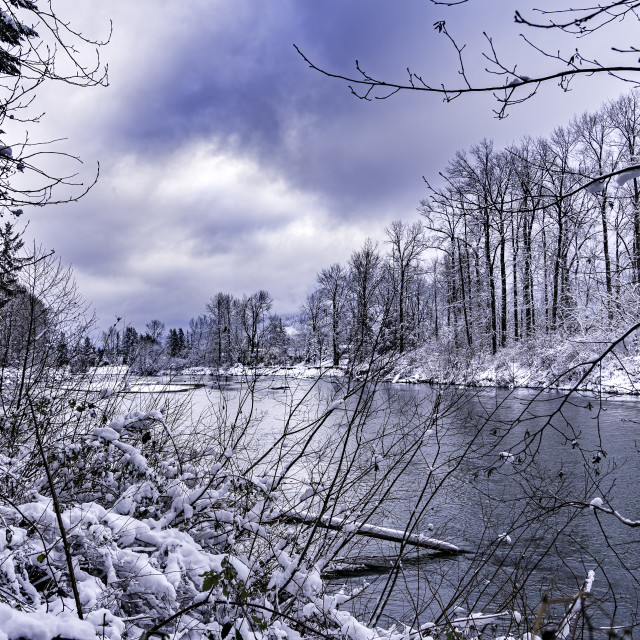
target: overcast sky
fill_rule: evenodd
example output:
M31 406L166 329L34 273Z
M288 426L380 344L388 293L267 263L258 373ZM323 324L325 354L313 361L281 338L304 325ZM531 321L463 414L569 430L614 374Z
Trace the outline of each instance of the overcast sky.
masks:
M67 137L61 148L79 155L83 161L82 175L87 181L100 162L100 181L81 202L29 212L28 237L57 252L73 269L82 293L92 301L104 327L119 315L140 329L153 317L171 326L186 326L190 318L203 312L207 300L219 290L239 295L265 288L274 296L276 312L294 312L313 287L317 270L335 261L344 262L368 235L382 242L385 226L398 217L413 223L420 199L426 195L422 175L433 181L456 151L489 136L502 146L525 134L544 135L576 112L594 108L626 87L605 82L582 82L568 95L551 86L501 122L493 118L491 96L476 96L445 104L436 96L408 94L370 103L353 98L345 85L310 70L292 48L295 42L311 59L328 69L351 74L356 57L371 75L406 79L406 66L428 78L456 80L455 56L431 25L440 19L468 45L470 68L483 68L479 47L485 29L509 57L521 54L511 3L483 0L448 9L422 0L182 0L113 0L106 2L64 0L53 4L89 36L102 37L113 20L113 38L100 54L109 65L110 87L80 90L55 85L39 91L38 106L48 114L30 134L33 138Z

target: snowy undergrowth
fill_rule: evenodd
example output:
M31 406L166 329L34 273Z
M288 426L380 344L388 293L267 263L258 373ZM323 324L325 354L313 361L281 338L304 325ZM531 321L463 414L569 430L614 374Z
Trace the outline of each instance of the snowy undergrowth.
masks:
M610 335L594 334L569 338L547 337L518 342L499 349L497 354L454 347L443 343L431 343L389 361L387 380L396 383L424 383L451 384L465 386L516 388L520 387L571 390L579 383L586 368L599 357L610 342ZM640 343L632 338L623 342L597 364L587 378L578 385L578 390L619 394L640 395ZM343 378L347 375L345 367L333 367L328 360L321 365L301 363L290 366L267 366L251 367L238 364L234 366L217 370L205 367L193 367L182 370L180 374L195 376L224 375L245 379L254 375L265 377L283 377L291 379Z
M280 524L282 497L278 477L244 477L232 471L233 451L211 451L194 465L172 455L162 413L136 411L110 421L96 419L97 412L91 409L84 434L48 442L46 460L56 488L57 505L44 473L28 476L21 464L29 455L2 456L0 466L14 478L31 484L14 490L23 499L12 501L6 485L0 511L0 640L101 637L113 640L154 637L248 640L267 638L338 637L354 640L400 637L399 633L367 628L339 606L350 596L344 593L329 593L320 576L321 564L301 558L290 527Z
M603 336L579 336L574 339L554 340L539 339L508 346L499 350L497 354L459 351L436 345L430 345L403 356L396 365L390 379L396 382L414 383L425 382L477 386L514 388L518 387L572 389L578 384L587 368L600 356L611 341ZM640 394L640 347L635 340L623 342L595 366L590 374L579 386L579 390L623 394Z

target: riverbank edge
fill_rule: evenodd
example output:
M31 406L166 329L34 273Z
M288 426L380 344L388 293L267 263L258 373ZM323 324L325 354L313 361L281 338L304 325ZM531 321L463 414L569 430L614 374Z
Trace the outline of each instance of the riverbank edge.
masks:
M383 380L395 384L424 384L478 388L523 389L569 391L635 396L640 395L640 349L623 345L598 362L601 353L596 349L597 343L592 343L589 348L576 348L575 344L567 343L558 346L526 345L506 349L495 356L441 353L424 348L405 354L389 365ZM324 362L315 364L276 365L252 367L238 364L216 370L206 367L193 367L182 369L181 374L193 376L216 375L235 377L245 377L255 375L295 379L315 379L321 376L327 379L338 379L347 376L346 368ZM580 382L588 367L594 368L583 382Z

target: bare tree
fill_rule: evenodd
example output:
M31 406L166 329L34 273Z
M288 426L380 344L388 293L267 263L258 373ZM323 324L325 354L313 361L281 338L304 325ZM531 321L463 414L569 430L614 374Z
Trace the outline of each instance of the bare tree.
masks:
M206 307L212 323L211 332L209 336L209 340L212 344L210 350L213 361L217 366L230 363L232 358L232 320L233 298L231 294L219 292L207 303Z
M410 293L412 284L420 275L420 262L427 245L422 224L418 222L409 225L400 220L396 220L385 230L387 237L386 243L390 246L391 256L391 270L396 297L397 311L397 322L396 329L399 353L404 353L407 336L411 330L407 325L407 297Z
M0 4L0 91L2 106L0 113L0 130L2 134L0 145L0 215L22 216L22 206L75 201L95 183L97 175L85 186L74 172L55 174L49 171L44 161L47 155L57 152L51 142L33 141L32 127L43 115L33 111L33 104L37 90L45 81L86 87L107 85L107 68L100 60L100 47L108 42L110 35L103 41L86 37L74 28L67 16L58 15L50 2L43 7L30 0L3 0ZM78 161L74 157L66 153L58 153L58 157ZM62 186L66 188L57 197L55 189ZM22 177L23 173L30 176L29 183Z
M146 326L149 335L152 341L157 342L161 342L164 332L165 328L165 323L157 319L152 319Z
M368 237L362 248L353 252L349 260L348 287L350 295L351 334L350 339L352 351L351 357L353 364L367 359L372 353L374 338L379 333L374 330L374 325L382 320L378 313L378 297L380 293L382 259L377 249L377 245Z
M344 337L344 329L347 279L346 272L340 264L334 263L329 267L322 270L317 277L318 284L320 285L320 292L325 302L328 306L330 316L332 361L334 366L338 366L342 353L342 349L341 342Z
M432 25L436 32L445 38L458 59L457 79L442 84L406 66L407 79L403 81L380 78L356 61L354 75L347 75L333 72L313 62L295 45L296 50L311 68L325 75L345 82L356 97L366 100L386 99L402 91L431 93L442 96L447 102L470 93L492 93L497 103L496 115L503 118L511 106L524 102L534 96L542 84L555 83L564 91L569 90L571 82L575 77L591 77L603 74L637 85L640 74L640 65L637 60L639 50L634 44L619 44L615 29L619 24L639 19L636 0L611 0L598 4L557 6L550 10L532 8L525 13L515 10L514 22L524 40L530 47L529 55L537 55L544 65L541 71L530 76L526 70L532 66L525 60L514 60L512 55L500 54L492 36L485 33L486 48L480 52L467 50L466 44L460 43L448 29L445 19L439 19ZM580 53L579 44L593 34L601 32L605 34L612 46L606 53L614 54L605 59L605 50L598 57ZM531 35L538 30L558 34L558 46L543 47L534 42ZM469 71L466 60L481 56L487 66L477 75ZM469 0L430 0L433 4L444 8L465 4Z
M268 314L271 308L273 301L268 292L263 289L249 296L245 296L237 304L237 312L242 332L246 341L246 347L249 356L249 360L255 363L259 362L260 356L260 349L268 329Z

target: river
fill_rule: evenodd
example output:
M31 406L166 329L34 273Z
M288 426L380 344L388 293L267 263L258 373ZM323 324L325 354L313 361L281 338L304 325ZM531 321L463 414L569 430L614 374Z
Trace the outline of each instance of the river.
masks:
M360 395L346 397L340 383L262 379L248 405L244 385L228 381L220 386L207 379L190 400L194 414L206 408L219 418L222 407L226 424L244 424L243 438L237 439L229 426L220 445L246 449L252 459L275 446L280 467L295 457L290 473L293 481L309 485L326 483L338 466L336 451L351 438L344 449L356 463L340 477L347 478L333 507L349 520L366 517L369 522L401 530L407 526L475 552L451 556L408 547L399 556L397 544L357 537L338 554L338 561L327 567L328 580L334 588L365 589L347 605L371 622L386 626L395 620L413 624L479 612L520 611L531 620L546 593L546 613L556 621L591 569L596 573L587 618L595 626L633 624L638 608L640 549L638 529L620 523L611 515L588 508L593 498L601 498L629 519L640 517L640 455L638 447L638 398L616 396L575 395L568 399L558 392L446 389L443 394L428 385L381 385L369 399L360 421L351 421ZM331 418L312 432L319 445L304 449L311 427L328 406L333 408ZM262 468L274 463L274 456L263 461ZM383 503L375 509L370 508L373 498ZM237 422L240 414L252 420ZM411 455L399 451L409 447Z

